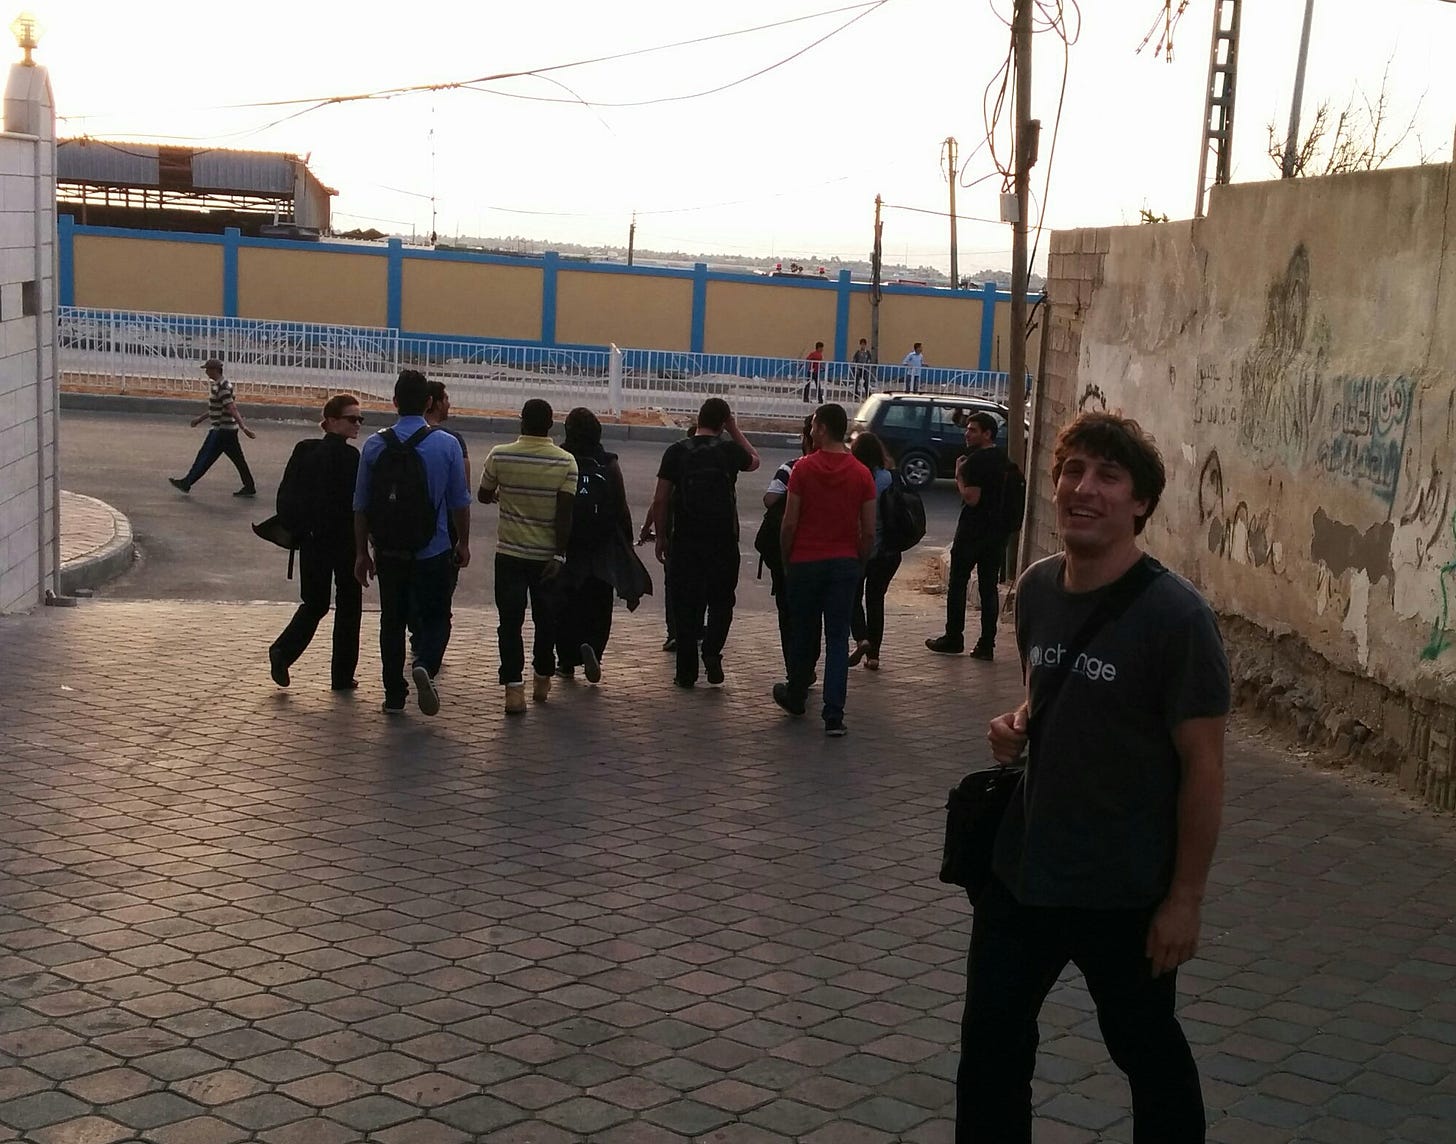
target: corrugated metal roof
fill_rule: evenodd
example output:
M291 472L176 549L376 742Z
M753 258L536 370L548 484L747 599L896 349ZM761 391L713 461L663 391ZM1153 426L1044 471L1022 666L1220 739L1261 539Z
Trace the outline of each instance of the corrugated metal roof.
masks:
M170 170L190 163L192 188L208 191L279 195L293 195L295 188L295 168L302 162L292 154L215 149L198 149L139 143L120 143L89 140L61 140L57 148L57 170L60 181L151 187L160 186L160 170L164 159ZM169 181L169 187L176 190L176 184Z

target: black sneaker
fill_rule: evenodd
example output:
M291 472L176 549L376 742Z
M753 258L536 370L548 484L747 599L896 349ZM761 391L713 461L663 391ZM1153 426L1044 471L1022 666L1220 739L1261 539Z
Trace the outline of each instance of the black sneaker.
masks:
M845 724L842 718L825 722L825 733L826 737L836 738L846 736L848 732Z
M168 478L169 484L179 491L185 494L190 492L191 484L184 479L178 478Z
M238 497L254 497L258 494L255 488L248 487L241 488L232 495Z
M601 668L599 659L593 647L589 644L583 643L580 647L580 654L582 659L583 671L586 678L592 684L600 684L601 676Z
M292 682L287 666L283 665L271 648L269 652L270 676L273 682L280 688L288 688Z
M953 655L959 655L964 653L964 645L962 640L942 635L943 636L926 639L925 646L930 650L938 654Z
M382 712L388 716L402 716L405 712L405 702L404 698L394 701L386 698L381 707Z
M724 674L721 656L704 656L703 660L707 683L712 686L721 686L724 682Z
M677 645L676 637L668 636L662 645L662 651L667 652L675 652Z
M994 646L978 642L973 648L970 653L970 658L983 661L994 661Z
M557 668L555 674L559 677L565 679L574 679L575 675L575 666L563 665Z
M672 682L674 686L684 689L694 689L697 680L689 679L684 679L675 675Z
M794 716L802 716L806 710L802 700L795 702L790 693L787 683L777 683L772 690L772 696L775 703L785 711Z
M358 679L347 679L331 683L331 690L338 692L347 692L357 690L359 686Z

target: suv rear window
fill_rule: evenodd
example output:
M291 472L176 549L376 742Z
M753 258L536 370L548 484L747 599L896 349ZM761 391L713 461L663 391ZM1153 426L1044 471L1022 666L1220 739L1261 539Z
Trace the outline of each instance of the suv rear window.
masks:
M885 409L882 424L884 429L921 430L926 422L927 405L921 403L889 402Z

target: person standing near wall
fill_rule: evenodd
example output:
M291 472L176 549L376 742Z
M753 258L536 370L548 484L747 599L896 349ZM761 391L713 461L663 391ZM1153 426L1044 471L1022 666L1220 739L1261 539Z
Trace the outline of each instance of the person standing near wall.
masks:
M211 467L220 455L226 455L238 471L242 485L233 496L251 497L256 495L255 483L238 439L239 431L252 440L257 436L245 423L238 407L233 384L224 378L224 367L221 360L212 358L202 366L209 379L208 411L189 422L194 428L206 420L211 420L211 427L188 473L183 478L169 478L169 483L183 493L189 493L192 487Z
M738 473L755 471L761 463L757 452L739 428L726 400L708 398L699 410L694 437L669 445L659 466L653 512L657 526L656 557L666 570L675 616L676 659L673 683L685 689L694 687L699 673L699 652L708 682L716 687L724 682L722 654L732 622L740 564L736 486Z
M872 355L866 338L861 338L852 359L853 366L852 377L854 396L858 399L867 398L871 391L871 369Z
M906 369L905 377L906 391L913 394L920 391L921 370L924 364L924 356L921 342L916 342L910 352L905 355L901 365Z
M299 586L301 603L288 625L269 648L270 676L279 687L290 687L290 666L304 653L334 599L331 668L331 690L347 692L359 686L354 676L358 660L363 590L354 575L354 543L352 501L360 455L349 443L357 437L364 420L356 396L337 393L324 404L322 418L323 437L297 443L278 486L277 511L280 522L299 542Z
M811 389L814 394L813 400L817 404L823 402L824 396L822 377L824 342L817 341L813 350L806 355L806 380L802 391L803 401L807 404L811 399Z
M1135 421L1104 413L1082 414L1061 432L1053 449L1053 498L1063 551L1029 567L1016 590L1016 632L1026 683L1026 701L991 721L987 737L996 761L1006 766L1030 748L1022 787L1012 799L996 839L992 881L975 902L957 1082L956 1140L1030 1144L1038 1011L1068 961L1083 973L1110 1056L1130 1081L1135 1141L1196 1144L1206 1138L1198 1070L1176 1014L1176 969L1197 952L1203 898L1222 818L1224 737L1231 692L1229 667L1213 611L1194 587L1143 552L1136 541L1164 491L1165 470L1156 446Z

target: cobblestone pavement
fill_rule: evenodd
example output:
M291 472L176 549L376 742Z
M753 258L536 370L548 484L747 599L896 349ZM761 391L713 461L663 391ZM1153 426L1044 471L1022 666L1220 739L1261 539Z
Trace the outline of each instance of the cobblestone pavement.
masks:
M287 694L268 683L264 647L289 615L280 605L95 603L0 620L0 1139L56 1144L381 1141L821 1142L948 1141L969 908L935 878L946 787L981 758L984 720L1016 694L1017 667L910 652L925 632L924 614L892 613L884 671L853 675L847 740L824 740L817 720L789 721L767 699L777 654L771 617L745 616L733 629L725 689L673 690L655 619L621 615L601 688L567 683L517 721L502 718L489 612L458 613L439 717L383 718L370 655L355 698L328 693L325 639L299 663ZM1368 785L1301 766L1239 739L1232 750L1229 812L1200 956L1183 974L1184 1016L1202 1066L1215 1141L1456 1141L1456 843L1449 823ZM1045 1008L1037 1093L1039 1142L1129 1141L1126 1086L1107 1061L1085 991L1069 972Z

